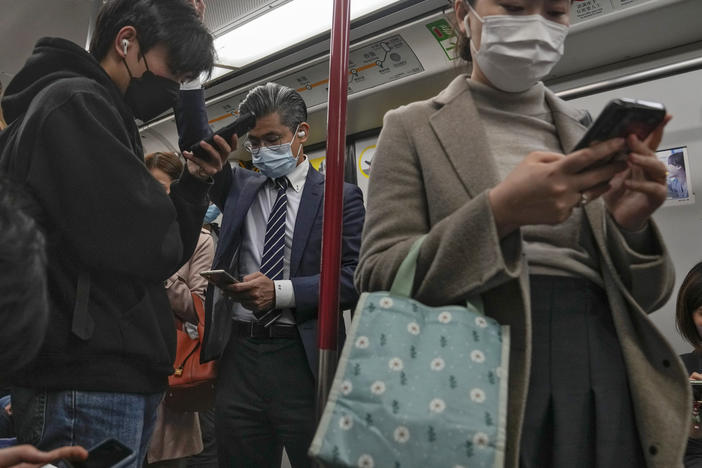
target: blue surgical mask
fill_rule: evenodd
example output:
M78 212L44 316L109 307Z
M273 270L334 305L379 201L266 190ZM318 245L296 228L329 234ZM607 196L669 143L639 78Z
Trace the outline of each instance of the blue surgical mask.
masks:
M209 224L213 222L220 214L221 213L219 209L216 205L212 204L211 204L207 210L207 211L204 218L203 224Z
M302 146L299 147L297 155L293 155L291 146L297 132L297 127L293 134L293 138L290 142L272 147L268 147L262 146L256 155L252 155L252 159L253 165L259 169L264 175L272 179L276 179L290 173L297 165L297 160Z

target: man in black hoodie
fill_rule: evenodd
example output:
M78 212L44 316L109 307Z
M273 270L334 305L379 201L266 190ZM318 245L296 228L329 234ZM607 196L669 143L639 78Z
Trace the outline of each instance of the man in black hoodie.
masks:
M143 152L134 118L148 121L174 105L180 83L212 69L213 41L188 0L111 0L100 11L89 53L66 39L42 38L25 65L8 86L2 104L9 127L0 133L0 171L24 186L40 208L36 218L47 239L49 319L48 332L37 357L13 377L13 412L20 441L48 449L74 443L90 447L107 437L116 437L136 451L135 466L144 458L159 403L176 353L173 319L162 282L186 262L194 250L208 202L207 194L213 174L218 172L231 149L221 137L216 139L218 149L202 143L214 161L209 164L188 154L188 169L167 195L143 165Z

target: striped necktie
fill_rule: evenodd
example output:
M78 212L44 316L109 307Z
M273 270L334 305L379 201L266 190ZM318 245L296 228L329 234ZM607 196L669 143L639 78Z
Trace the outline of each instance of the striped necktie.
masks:
M268 219L261 262L261 268L258 270L271 280L282 280L284 269L285 236L286 230L287 198L286 191L289 183L286 177L275 179L275 184L278 189L277 197ZM280 310L274 309L257 318L267 326L273 323L283 313Z
M287 197L286 192L288 185L288 180L284 176L275 180L276 187L278 188L278 194L268 219L261 262L260 271L271 280L283 280L286 215L287 211Z

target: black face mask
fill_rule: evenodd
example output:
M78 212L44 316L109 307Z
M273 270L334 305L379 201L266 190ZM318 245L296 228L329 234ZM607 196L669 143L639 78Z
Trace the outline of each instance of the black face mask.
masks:
M153 74L149 69L145 58L146 70L140 78L133 78L125 59L123 61L131 79L124 97L127 104L132 110L134 116L144 122L151 120L175 105L179 93L180 85L176 82L167 78Z

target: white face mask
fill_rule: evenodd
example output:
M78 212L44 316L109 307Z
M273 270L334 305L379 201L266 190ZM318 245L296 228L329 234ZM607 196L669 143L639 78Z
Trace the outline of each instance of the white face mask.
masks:
M494 15L481 18L469 3L468 8L482 24L480 48L478 51L471 37L470 43L472 58L476 61L485 77L498 89L508 92L521 92L525 91L547 76L563 55L565 38L568 32L569 27L549 20L540 15L517 16L509 15ZM470 36L468 13L464 18L466 33Z

